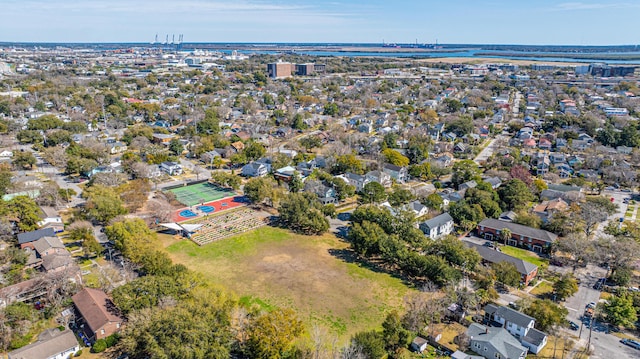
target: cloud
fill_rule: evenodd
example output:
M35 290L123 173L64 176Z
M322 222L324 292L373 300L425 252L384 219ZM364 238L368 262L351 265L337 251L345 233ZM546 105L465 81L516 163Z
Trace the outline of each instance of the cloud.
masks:
M640 7L640 4L624 3L596 3L574 2L569 2L565 3L562 3L555 6L554 10L565 11L593 10L600 9L613 9L611 8L620 9L636 8Z

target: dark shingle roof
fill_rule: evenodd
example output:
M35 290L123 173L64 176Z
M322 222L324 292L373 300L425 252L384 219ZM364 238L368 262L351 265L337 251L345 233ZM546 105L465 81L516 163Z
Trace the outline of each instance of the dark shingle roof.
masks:
M468 247L476 249L476 250L485 261L493 263L506 262L514 264L520 274L527 275L537 269L537 266L533 264L518 258L516 258L490 248L473 243L464 241Z
M51 237L55 236L55 232L53 228L46 228L38 230L29 232L20 233L17 235L19 244L29 243L37 240L44 237Z
M534 328L530 328L523 339L523 341L538 346L542 343L547 336L547 334L538 330Z
M555 234L544 230L537 229L522 225L514 223L502 221L495 219L489 218L485 219L478 224L479 227L486 227L494 229L499 230L506 228L510 230L512 234L514 234L539 240L547 242L553 242L559 237Z
M503 328L487 327L473 322L469 327L466 333L474 341L486 343L487 346L491 346L495 351L500 353L505 358L520 358L523 352L527 352L527 348L521 345L516 338L511 335L508 331Z
M524 328L528 327L532 320L534 322L534 318L508 307L503 306L499 306L492 304L488 304L484 308L485 312L493 316L496 315L503 318L507 321L515 324L519 326Z
M60 331L59 329L47 329L46 331L40 334L38 341L13 351L9 353L9 357L13 359L23 359L46 358L50 358L72 349L78 347L78 343L75 336L71 330Z
M450 221L453 221L452 217L447 213L446 212L442 214L426 221L422 223L422 227L423 226L430 229L437 228L441 226Z

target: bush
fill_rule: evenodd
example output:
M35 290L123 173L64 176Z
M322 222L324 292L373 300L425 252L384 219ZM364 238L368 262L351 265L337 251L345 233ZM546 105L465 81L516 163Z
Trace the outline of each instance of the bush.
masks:
M112 347L117 344L118 340L119 342L119 338L118 334L113 334L105 338L105 339L107 347L108 348Z
M74 356L76 357L80 357L82 354L82 349L81 349L77 351Z
M94 353L99 353L104 352L107 348L107 343L105 339L98 339L100 340L96 340L96 341L91 348L91 352Z

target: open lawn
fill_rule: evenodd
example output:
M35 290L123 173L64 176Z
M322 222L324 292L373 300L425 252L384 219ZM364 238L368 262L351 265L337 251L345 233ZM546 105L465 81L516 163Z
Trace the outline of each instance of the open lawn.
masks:
M534 252L519 248L511 246L500 246L500 250L504 253L513 257L521 259L536 265L539 267L547 267L548 261L540 257Z
M541 280L530 292L530 293L539 297L544 298L551 294L553 291L553 285L547 281L545 280Z
M556 358L565 357L569 354L575 343L573 339L564 339L561 337L549 336L547 344L537 355L532 354L528 354L526 358L533 358L531 359L540 358L540 359L547 358Z
M257 305L267 310L273 307L286 307L294 309L309 328L316 324L326 328L345 342L354 332L379 328L386 314L394 308L401 309L404 296L410 289L399 279L387 274L374 271L355 263L351 263L347 244L331 234L320 236L307 236L297 235L285 230L271 227L264 227L259 229L199 247L191 241L173 239L167 235L161 238L173 260L203 274L214 282L234 291L243 303Z

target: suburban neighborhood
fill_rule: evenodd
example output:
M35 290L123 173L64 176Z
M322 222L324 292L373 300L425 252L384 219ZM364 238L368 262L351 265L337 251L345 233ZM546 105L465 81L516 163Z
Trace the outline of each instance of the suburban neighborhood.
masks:
M0 46L0 319L0 356L11 358L111 357L116 358L441 358L636 358L640 356L640 272L640 177L640 66L552 62L513 63L502 59L483 63L427 62L416 58L315 56L298 53L244 53L145 46L104 48Z

